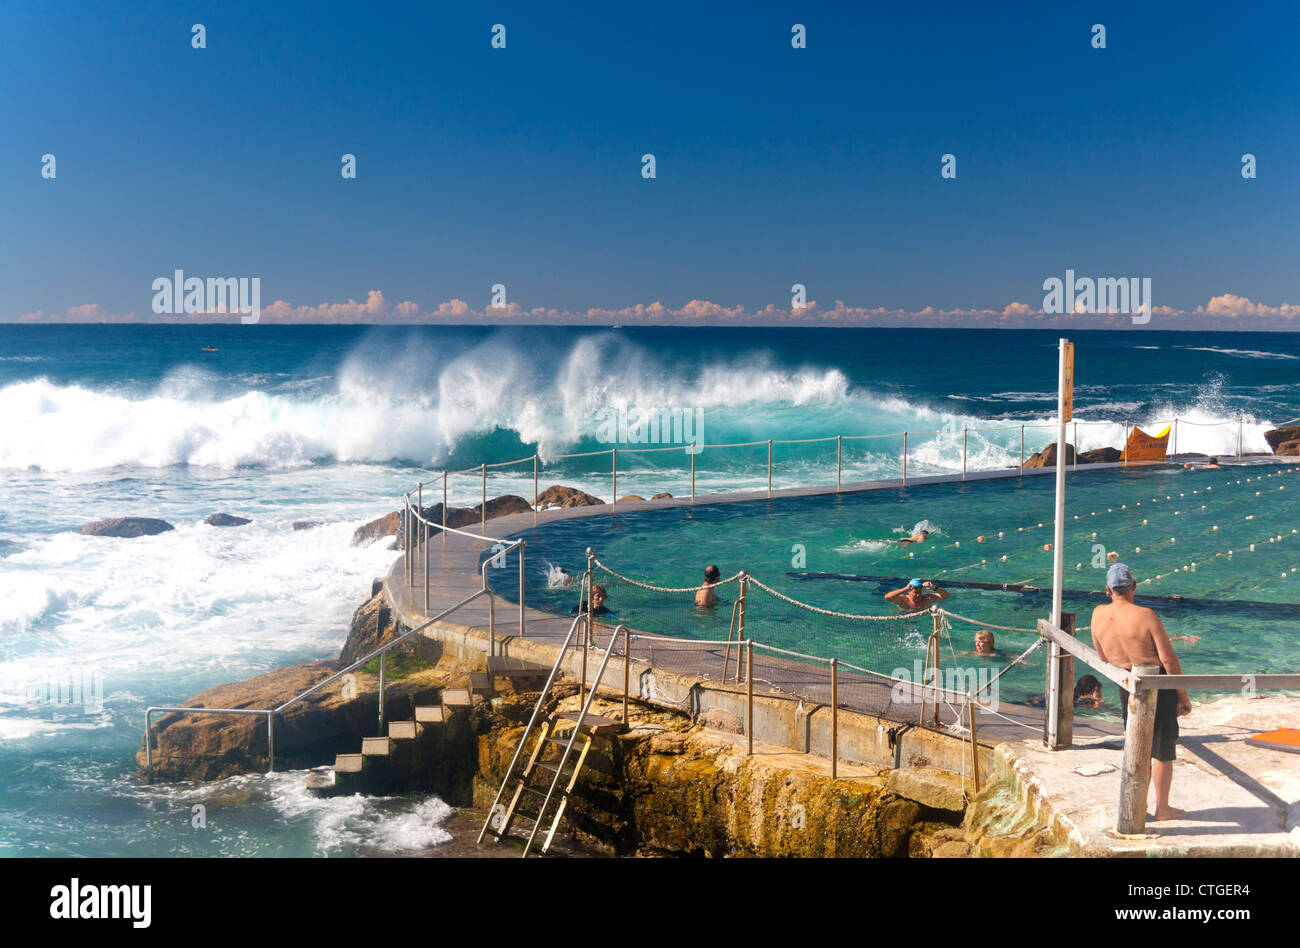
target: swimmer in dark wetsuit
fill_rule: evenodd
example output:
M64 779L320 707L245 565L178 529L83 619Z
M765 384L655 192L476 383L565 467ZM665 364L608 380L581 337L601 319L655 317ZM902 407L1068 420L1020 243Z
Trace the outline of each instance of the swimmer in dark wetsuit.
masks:
M1101 659L1127 670L1139 664L1159 665L1163 674L1182 674L1181 665L1158 615L1151 609L1135 605L1133 600L1136 584L1131 570L1123 563L1114 563L1107 572L1107 589L1112 603L1096 607L1092 616L1091 628L1094 646ZM1170 805L1169 800L1176 746L1179 730L1177 718L1192 711L1186 690L1160 689L1158 695L1152 745L1152 782L1156 785L1156 821L1185 818L1186 812ZM1126 725L1129 694L1121 689L1121 713Z

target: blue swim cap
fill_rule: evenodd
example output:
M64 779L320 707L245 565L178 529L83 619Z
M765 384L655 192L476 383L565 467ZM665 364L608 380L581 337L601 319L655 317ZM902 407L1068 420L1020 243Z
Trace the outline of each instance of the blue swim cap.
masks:
M920 588L923 586L923 582L918 578L914 578L909 581L908 585L911 587Z
M1109 567L1107 574L1106 581L1108 588L1118 591L1122 591L1135 586L1135 580L1132 572L1127 565L1117 562Z

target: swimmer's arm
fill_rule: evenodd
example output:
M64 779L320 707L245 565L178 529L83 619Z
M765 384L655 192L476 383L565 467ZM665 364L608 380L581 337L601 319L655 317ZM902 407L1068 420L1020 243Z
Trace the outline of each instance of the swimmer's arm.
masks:
M884 594L884 599L892 603L895 603L905 595L909 587L904 587L897 590Z
M951 598L951 594L946 590L936 586L931 590L931 594L937 597L941 601L947 600Z

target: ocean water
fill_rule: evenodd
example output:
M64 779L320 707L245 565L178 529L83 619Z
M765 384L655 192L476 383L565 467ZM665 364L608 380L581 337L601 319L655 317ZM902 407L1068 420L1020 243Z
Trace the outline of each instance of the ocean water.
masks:
M1048 441L1055 401L1056 339L1052 333L978 331L491 328L4 326L0 328L0 687L0 853L333 855L409 851L438 844L442 809L423 799L316 801L303 794L301 774L237 778L203 787L141 787L132 774L145 710L283 664L336 655L352 611L394 555L381 544L358 550L348 542L356 525L395 508L401 493L422 479L437 500L443 472L543 455L540 484L569 483L609 498L609 457L562 459L558 455L608 450L611 415L688 418L705 444L889 434L844 442L845 480L898 474L907 429L909 473L960 471L964 448L970 470L1007 467L1027 453ZM1179 416L1178 449L1218 454L1267 450L1262 432L1300 414L1300 338L1292 334L1074 333L1080 447L1119 445L1127 421L1151 427ZM927 569L965 570L968 537L990 522L1040 521L1044 480L990 491L863 499L847 518L827 518L812 571L895 575L895 530L928 518L961 548L930 547ZM747 543L755 573L788 572L796 510L745 517L731 507L732 527L696 522L701 557ZM690 491L690 457L683 449L633 455L648 444L620 444L618 494ZM766 486L767 444L706 449L695 455L698 491ZM772 447L774 486L835 481L834 441ZM161 536L125 541L76 535L88 520L123 515L162 516L178 528ZM102 683L102 708L36 700L34 689L73 673ZM532 462L489 470L488 493L532 495ZM812 600L859 601L863 584L790 578ZM479 501L478 471L447 478L453 504ZM635 536L612 531L600 550L627 560L635 551ZM253 518L247 527L216 530L201 521L216 510ZM1036 577L1030 546L997 551ZM1295 601L1281 586L1252 591L1252 598ZM191 807L208 801L207 829L191 826ZM1215 639L1227 662L1248 643ZM1199 519L1185 542L1209 543Z

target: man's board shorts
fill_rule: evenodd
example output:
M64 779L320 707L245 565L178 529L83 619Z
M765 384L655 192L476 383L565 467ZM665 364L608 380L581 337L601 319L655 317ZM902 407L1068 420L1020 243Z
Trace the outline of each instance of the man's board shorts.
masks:
M1179 736L1179 729L1177 713L1178 693L1176 689L1161 689L1158 694L1152 740L1152 756L1155 760L1163 762L1172 762L1175 758L1176 743ZM1120 687L1120 702L1122 718L1126 727L1129 692Z

